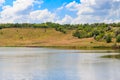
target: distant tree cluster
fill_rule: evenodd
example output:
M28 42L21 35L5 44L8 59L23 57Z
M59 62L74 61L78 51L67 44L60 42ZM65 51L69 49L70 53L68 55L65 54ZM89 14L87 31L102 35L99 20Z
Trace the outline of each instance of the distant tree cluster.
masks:
M107 24L103 23L95 23L93 24L81 24L77 25L77 28L76 26L74 33L73 31L73 36L79 38L89 38L93 37L96 41L106 41L108 43L112 42L112 39L115 38L116 38L116 42L120 42L120 24L119 26L120 23Z

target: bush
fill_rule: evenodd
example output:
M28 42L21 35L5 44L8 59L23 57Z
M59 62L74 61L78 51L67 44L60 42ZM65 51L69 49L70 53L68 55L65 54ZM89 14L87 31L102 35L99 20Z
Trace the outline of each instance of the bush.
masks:
M111 35L107 35L106 38L106 42L108 43L112 42L112 38Z
M74 37L82 38L86 38L89 37L85 31L83 30L76 30L73 34Z
M116 42L120 43L120 33L116 38Z
M94 38L94 39L98 41L101 40L101 35L100 37L99 35Z
M120 33L120 27L119 29L115 31L115 36L118 36Z
M1 27L0 27L1 30L3 28Z
M23 37L21 35L19 39L23 39Z
M104 36L104 33L100 34L98 36L94 36L94 39L98 41L102 40Z
M112 29L112 27L110 26L108 26L106 30L107 31L113 30Z
M81 36L80 32L77 30L73 33L74 38L75 37L76 37L80 38Z
M65 34L67 33L66 29L63 27L58 27L54 29L57 31L59 31Z
M93 36L96 36L100 34L98 30L94 30L92 33Z
M93 37L92 34L93 33L85 33L87 34L86 37L87 38Z

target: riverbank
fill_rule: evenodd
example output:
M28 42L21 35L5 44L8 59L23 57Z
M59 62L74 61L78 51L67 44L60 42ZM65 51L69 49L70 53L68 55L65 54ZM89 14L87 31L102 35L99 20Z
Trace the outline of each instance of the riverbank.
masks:
M106 49L104 48L108 49L112 49L115 45L115 40L113 39L111 43L107 43L104 41L97 41L92 38L85 38L79 39L72 36L73 31L72 30L67 32L66 34L60 32L55 30L56 29L50 28L48 28L45 33L44 29L40 28L5 28L1 30L0 31L0 46L3 47L3 46L6 47L12 46L23 47L43 47L60 48L64 48L81 49ZM117 46L120 46L120 43L116 43Z
M116 59L120 59L120 54L115 54L117 55L109 55L101 56L101 58L107 58Z

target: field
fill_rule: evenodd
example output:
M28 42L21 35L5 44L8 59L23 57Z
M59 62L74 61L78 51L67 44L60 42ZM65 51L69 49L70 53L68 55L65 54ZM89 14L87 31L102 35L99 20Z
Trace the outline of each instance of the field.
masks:
M65 34L55 30L54 28L50 28L46 29L46 31L45 33L45 29L39 28L5 28L0 30L0 46L6 46L4 47L11 46L18 46L35 47L41 47L39 46L46 47L61 47L78 48L110 48L115 44L115 40L113 39L111 43L107 43L104 41L97 41L92 38L87 38L79 39L75 37L72 36L73 31L72 30L68 31L67 30L67 34ZM120 45L119 43L118 45Z

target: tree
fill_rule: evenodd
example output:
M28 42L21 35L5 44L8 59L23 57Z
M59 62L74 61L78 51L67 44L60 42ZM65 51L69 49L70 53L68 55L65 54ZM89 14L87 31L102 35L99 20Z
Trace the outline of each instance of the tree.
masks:
M93 36L96 36L100 34L98 30L96 28L92 33Z
M46 23L45 22L44 29L45 33L47 28L48 27Z
M106 36L106 42L108 43L112 42L112 38L110 34Z
M118 36L120 33L120 28L115 31L115 36Z
M88 34L83 30L76 30L73 34L74 37L83 38L89 37L88 36Z
M3 28L1 27L0 27L1 30Z
M66 34L67 31L66 30L63 26L59 26L55 28L57 32L58 31L59 31L65 34Z
M79 30L76 30L73 34L74 38L75 37L81 38L81 34L80 34Z
M116 38L116 42L120 43L120 33Z

